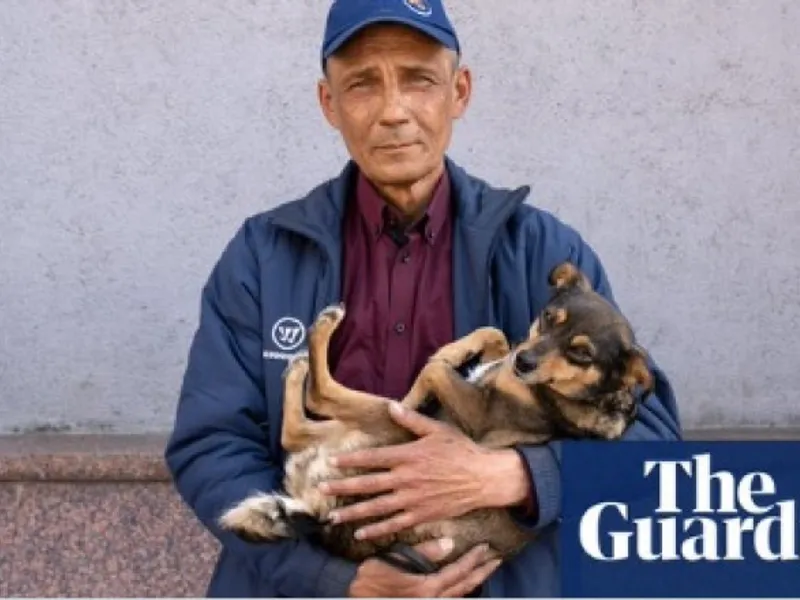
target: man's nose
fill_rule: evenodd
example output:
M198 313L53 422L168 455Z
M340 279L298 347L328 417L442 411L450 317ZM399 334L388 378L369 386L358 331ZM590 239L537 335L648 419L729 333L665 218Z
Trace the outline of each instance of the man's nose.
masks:
M408 108L406 103L406 99L396 85L387 85L384 89L382 110L381 115L381 123L385 125L394 125L401 124L408 121Z

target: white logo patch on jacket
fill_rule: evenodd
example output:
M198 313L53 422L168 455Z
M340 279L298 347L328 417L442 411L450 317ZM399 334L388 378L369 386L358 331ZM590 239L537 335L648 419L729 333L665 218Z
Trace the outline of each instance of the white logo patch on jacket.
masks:
M291 317L283 317L273 324L271 335L272 342L277 351L271 350L265 350L262 356L266 359L279 360L289 360L294 357L296 350L301 347L306 338L306 328L302 322L295 318Z

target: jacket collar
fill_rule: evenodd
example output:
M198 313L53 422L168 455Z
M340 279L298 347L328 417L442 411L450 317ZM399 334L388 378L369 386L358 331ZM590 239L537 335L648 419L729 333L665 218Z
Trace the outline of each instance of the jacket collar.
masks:
M490 261L502 226L529 195L530 188L525 186L512 190L493 187L481 180L471 176L447 157L446 164L452 187L452 198L456 205L453 254L455 331L456 339L479 327L497 324L492 302L492 286ZM350 160L338 177L320 185L304 198L282 205L271 212L270 220L273 224L304 236L319 244L328 258L328 283L315 300L318 311L327 303L341 300L340 277L342 246L340 232L346 204L351 197L358 170L355 164Z
M270 220L275 224L304 235L327 247L338 244L338 232L345 210L346 204L352 195L358 172L357 166L349 160L338 176L320 185L303 198L277 207L272 211ZM504 223L529 194L530 188L525 186L512 190L492 187L487 183L468 174L447 156L445 162L453 190L453 198L456 204L456 218L460 224L473 230L492 232Z

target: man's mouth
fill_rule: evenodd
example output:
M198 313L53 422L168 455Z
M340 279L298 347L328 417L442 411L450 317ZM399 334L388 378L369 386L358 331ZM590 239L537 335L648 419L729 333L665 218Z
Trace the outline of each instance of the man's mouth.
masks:
M391 151L406 149L416 144L413 141L408 143L397 143L383 144L376 147L380 150L384 150Z

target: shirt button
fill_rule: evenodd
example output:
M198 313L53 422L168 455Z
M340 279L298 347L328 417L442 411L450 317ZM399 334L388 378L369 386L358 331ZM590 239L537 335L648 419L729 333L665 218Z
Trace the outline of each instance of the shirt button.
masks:
M397 334L401 334L405 331L406 327L404 323L400 322L399 322L394 326L395 331Z
M403 254L401 258L402 262L407 264L408 263L410 262L410 254L406 252L406 253Z

